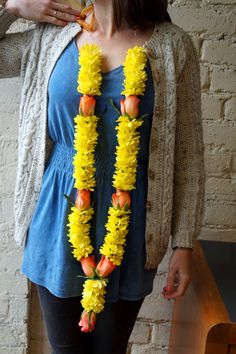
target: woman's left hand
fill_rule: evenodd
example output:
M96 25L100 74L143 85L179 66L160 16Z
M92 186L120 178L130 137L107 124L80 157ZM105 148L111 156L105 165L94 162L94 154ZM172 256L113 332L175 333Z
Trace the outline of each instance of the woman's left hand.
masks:
M168 274L167 278L166 285L163 289L162 295L166 299L171 299L179 297L184 295L190 282L192 278L192 250L188 248L178 248L174 250L170 258L169 265Z

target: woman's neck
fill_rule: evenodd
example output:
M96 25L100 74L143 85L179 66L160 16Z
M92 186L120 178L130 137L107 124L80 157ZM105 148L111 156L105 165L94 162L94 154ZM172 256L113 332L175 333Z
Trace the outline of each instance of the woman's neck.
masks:
M99 36L100 37L101 36L109 40L116 33L120 31L129 29L128 23L127 25L124 20L119 29L120 30L117 30L114 19L114 14L112 1L110 0L96 0L94 3L95 24L94 35L95 37Z

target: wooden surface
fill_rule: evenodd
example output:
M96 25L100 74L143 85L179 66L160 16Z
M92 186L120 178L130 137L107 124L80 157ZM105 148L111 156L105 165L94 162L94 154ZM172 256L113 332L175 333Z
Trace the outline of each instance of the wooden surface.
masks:
M192 281L183 297L176 299L174 304L169 349L169 354L236 354L236 325L231 322L228 312L221 295L205 257L203 250L198 240L193 253L193 277Z

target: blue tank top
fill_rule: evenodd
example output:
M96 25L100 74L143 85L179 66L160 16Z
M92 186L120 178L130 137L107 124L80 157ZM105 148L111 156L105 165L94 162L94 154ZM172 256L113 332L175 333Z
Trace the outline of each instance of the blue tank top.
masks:
M69 195L75 201L76 190L74 186L72 158L75 152L73 147L74 131L74 118L77 113L81 95L77 92L78 60L79 51L74 38L59 58L51 74L48 89L48 133L54 144L53 150L46 164L40 193L27 234L21 270L31 281L47 288L50 292L59 297L71 297L81 295L84 278L78 276L84 275L80 263L72 255L72 249L67 236L67 217L69 210L68 203L63 194ZM138 167L136 189L131 192L131 208L132 212L124 258L121 266L116 268L110 276L107 288L106 302L116 302L119 298L127 300L138 300L151 293L156 270L145 270L145 235L148 157L149 153L149 144L154 102L154 92L151 71L148 63L147 71L148 75L147 90L141 100L140 109L140 114L148 114L140 130L141 138L138 159ZM99 118L98 126L99 140L95 154L97 186L92 196L95 211L91 226L91 238L97 262L100 258L99 250L104 240L108 209L111 204L111 195L116 191L112 186L112 176L114 171L115 155L115 148L117 144L116 132L115 128L118 115L109 102L110 97L118 108L121 96L123 77L123 67L120 66L102 75L103 81L101 89L102 95L97 97L96 114Z

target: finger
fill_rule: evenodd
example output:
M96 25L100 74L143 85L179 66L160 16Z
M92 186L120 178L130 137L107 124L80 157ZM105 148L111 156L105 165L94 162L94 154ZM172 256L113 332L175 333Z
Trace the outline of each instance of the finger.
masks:
M50 23L56 25L65 27L68 23L68 22L60 20L52 16L44 16L40 22L45 22Z
M170 292L173 291L174 287L175 279L175 271L169 269L167 277L165 290L166 292Z
M73 15L65 14L67 13L63 12L53 9L48 9L47 14L48 15L52 17L54 17L60 20L66 21L67 22L71 22L76 21L81 18Z
M57 2L58 1L52 1L51 4L51 8L52 8L59 11L79 17L81 12L78 10L74 9L70 6L66 4L62 4Z
M170 299L180 297L184 295L187 289L190 282L191 282L191 278L189 276L185 275L186 276L182 276L179 284L175 291L174 291L170 294L165 294L164 297L168 299Z

